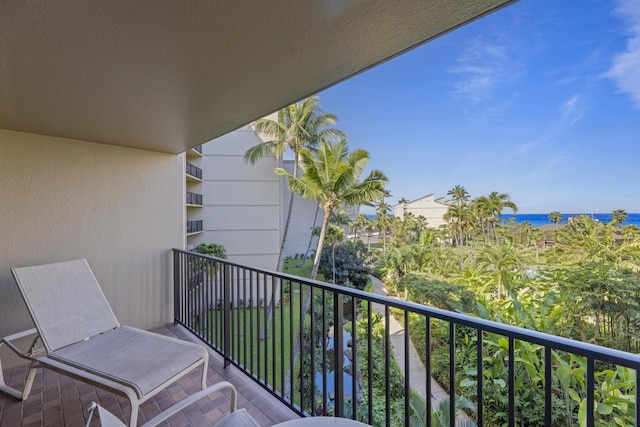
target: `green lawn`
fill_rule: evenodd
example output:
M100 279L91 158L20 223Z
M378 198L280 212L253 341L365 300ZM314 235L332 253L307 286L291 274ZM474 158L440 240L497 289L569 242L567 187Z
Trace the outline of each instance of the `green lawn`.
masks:
M310 277L313 264L313 259L307 259L302 266L298 266L301 260L299 259L285 259L283 267L283 271L286 273L306 278ZM316 280L323 281L325 280L322 273L318 273Z
M293 368L294 373L293 378L297 378L300 366L290 366L292 348L297 338L300 323L302 300L308 288L302 286L298 283L285 280L282 284L283 295L282 302L273 308L272 318L269 316L270 306L264 307L264 301L260 307L238 307L231 310L231 326L233 333L231 337L231 358L282 393L283 381L288 371ZM222 348L222 324L224 312L220 309L211 309L209 313L209 322L211 326L208 335L209 341ZM303 266L298 266L300 259L287 259L284 264L284 272L298 276L309 277L312 267L312 260L307 260ZM319 274L317 280L324 280L323 276ZM309 316L304 316L307 323Z

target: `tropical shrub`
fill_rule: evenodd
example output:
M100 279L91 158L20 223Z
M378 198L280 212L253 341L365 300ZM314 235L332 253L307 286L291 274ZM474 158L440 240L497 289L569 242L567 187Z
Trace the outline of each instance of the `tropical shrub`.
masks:
M335 265L335 283L340 285L352 287L359 289L364 289L369 279L369 275L373 272L373 260L363 241L347 241L335 246L336 248L326 247L321 254L319 270L327 278L332 277L332 271Z

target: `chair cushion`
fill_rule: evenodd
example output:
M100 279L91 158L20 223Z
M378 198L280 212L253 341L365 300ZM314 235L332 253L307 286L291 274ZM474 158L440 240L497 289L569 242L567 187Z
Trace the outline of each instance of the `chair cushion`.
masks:
M125 385L132 387L141 398L167 381L172 381L180 377L203 359L204 350L201 346L176 339L127 327L120 327L49 353L50 358Z

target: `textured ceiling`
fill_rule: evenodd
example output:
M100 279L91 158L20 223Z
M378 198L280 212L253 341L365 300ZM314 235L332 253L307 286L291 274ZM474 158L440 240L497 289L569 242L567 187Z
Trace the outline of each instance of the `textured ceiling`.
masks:
M28 0L1 0L0 5L0 128L173 153L178 153L235 129L253 120L316 92L398 54L512 2L508 0L351 0L201 0L121 0L99 1L76 0L54 1Z

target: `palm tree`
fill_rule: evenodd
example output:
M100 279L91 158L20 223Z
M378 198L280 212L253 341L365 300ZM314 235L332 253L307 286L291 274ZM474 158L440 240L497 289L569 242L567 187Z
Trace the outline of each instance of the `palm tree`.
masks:
M356 241L358 237L358 230L360 230L362 235L362 231L365 230L371 221L369 220L365 214L359 214L355 219L353 222L354 232L354 241Z
M494 277L497 288L497 298L502 299L506 293L504 289L508 290L507 285L510 271L523 266L523 260L519 253L511 246L504 246L500 247L486 246L479 255L479 263L486 271L491 272Z
M263 134L269 139L248 149L244 155L244 160L252 165L269 153L279 159L288 148L294 152L293 176L298 177L299 161L299 153L301 149L306 148L312 150L316 148L321 140L335 140L346 137L344 133L332 127L337 121L336 116L322 111L318 103L319 97L312 96L282 109L278 113L278 119L274 120L265 118L257 120L252 126L255 131ZM276 269L281 270L284 251L289 228L294 200L293 191L290 196L288 208Z
M459 185L455 185L454 188L448 191L446 195L452 196L452 200L459 206L468 202L470 197L469 193L467 191L463 186Z
M335 275L336 271L335 268L335 249L338 244L344 240L344 230L336 225L330 225L327 230L325 240L326 244L330 245L332 250L332 283L336 284Z
M334 209L339 208L342 204L359 205L372 202L383 195L387 177L381 172L377 170L372 170L364 180L360 181L360 177L369 160L369 153L364 150L349 151L345 139L333 144L323 140L315 153L307 149L301 149L299 153L303 174L298 178L281 168L276 168L276 173L285 177L291 190L304 198L316 200L324 211L324 216L311 275L312 280L316 278L321 254L329 222Z
M428 227L428 222L426 218L422 215L418 215L416 218L416 228L418 232L418 238L420 241L423 234L427 229Z
M386 253L386 233L390 228L392 224L392 218L388 213L389 209L389 205L385 201L383 196L379 201L375 203L376 209L376 215L374 221L376 225L381 232L383 237L383 253Z
M557 224L562 221L563 216L562 215L559 211L553 211L548 215L549 220L555 224Z
M351 220L345 211L341 210L341 211L334 212L331 214L330 223L335 225L342 229L344 235L345 228L347 228L351 222Z
M493 217L493 212L490 205L490 202L487 196L480 196L471 201L471 208L474 216L479 224L483 237L484 244L488 243L490 225L491 225Z
M517 208L516 203L512 202L508 194L504 193L493 192L487 197L488 201L489 208L492 214L491 222L494 233L496 244L498 247L499 241L496 225L500 218L502 211L506 208L512 209L513 213L517 213Z
M628 219L628 215L624 209L615 209L611 214L611 222L615 225L619 226Z

